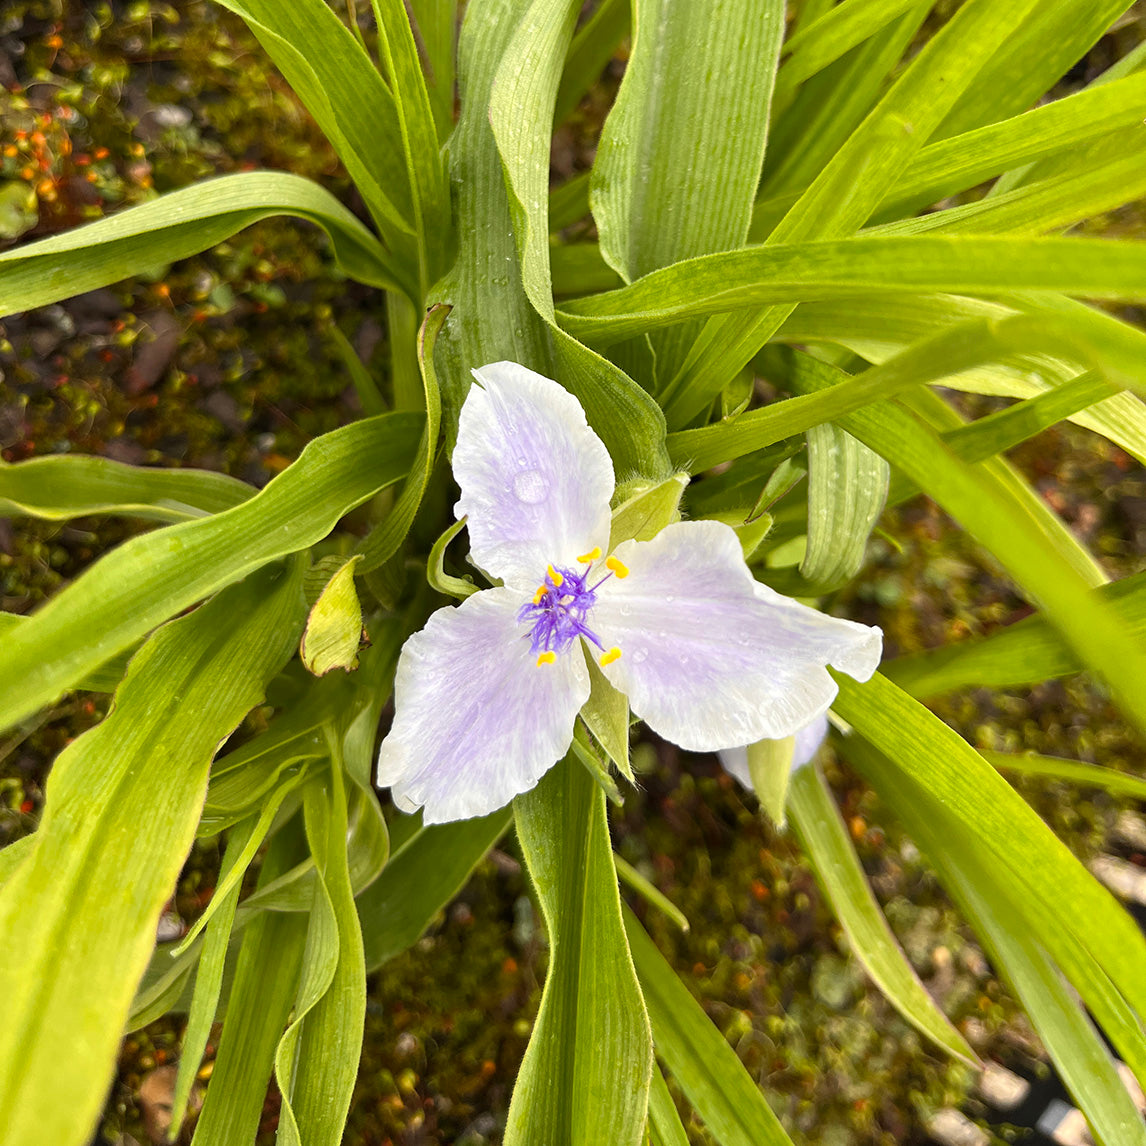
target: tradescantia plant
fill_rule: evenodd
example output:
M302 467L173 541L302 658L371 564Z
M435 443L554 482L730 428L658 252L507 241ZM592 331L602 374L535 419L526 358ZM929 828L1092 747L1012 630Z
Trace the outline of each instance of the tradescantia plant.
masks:
M1023 684L1083 669L1099 673L1131 720L1146 731L1146 665L1137 577L1112 586L1101 566L1001 455L1059 419L1074 418L1146 461L1146 337L1099 305L1146 299L1146 258L1137 244L1062 235L1078 222L1146 194L1139 50L1072 95L1039 102L1125 11L1125 0L967 0L950 15L926 2L736 0L722 5L645 3L602 0L583 21L580 0L468 0L455 47L456 3L373 0L376 56L324 0L222 0L245 20L338 151L370 217L367 224L317 185L284 172L248 172L197 184L88 226L0 253L0 315L26 310L202 250L267 214L293 214L319 224L345 274L382 290L393 357L387 409L316 439L263 490L207 472L139 469L91 457L49 456L0 467L0 511L56 519L99 513L148 518L158 526L108 553L32 616L1 616L0 725L15 730L72 688L115 690L111 713L56 760L39 830L0 852L0 1143L88 1141L124 1032L174 1008L188 1013L175 1105L177 1128L215 1017L224 1021L195 1143L252 1142L270 1077L283 1094L280 1141L339 1142L361 1050L366 972L410 944L512 822L549 930L549 976L504 1130L506 1143L685 1142L662 1067L722 1146L790 1141L760 1091L619 897L605 804L628 772L629 710L687 748L717 749L777 822L789 818L859 959L896 1007L946 1053L975 1057L921 986L883 920L815 760L829 703L838 729L830 743L872 785L918 843L1020 999L1101 1144L1146 1144L1146 1133L1095 1025L1146 1085L1146 942L1129 917L980 754L919 702L958 684ZM1040 615L1003 632L874 667L874 636L828 614L834 593L856 577L882 506L923 492L998 561ZM590 172L549 191L550 135L630 32L631 56ZM155 924L193 839L227 834L216 895L185 938L155 949ZM1019 399L1006 413L968 425L932 388L933 383ZM387 823L372 785L381 715L397 673L396 714L378 766L403 815ZM458 577L446 548L455 538L444 459L452 466L476 572ZM275 712L263 731L231 746L229 736L265 697ZM378 509L365 535L339 523L366 502ZM757 376L791 397L763 403ZM243 897L244 876L262 851L256 888Z

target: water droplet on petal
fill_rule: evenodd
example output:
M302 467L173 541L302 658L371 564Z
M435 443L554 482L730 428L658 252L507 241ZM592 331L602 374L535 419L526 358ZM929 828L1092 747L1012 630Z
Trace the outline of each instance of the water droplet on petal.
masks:
M514 476L512 484L514 493L518 500L527 504L539 504L547 498L549 491L549 481L539 470L529 469L521 472Z
M632 663L639 664L643 662L647 659L648 654L646 648L638 648L632 653Z
M675 599L674 595L669 594L664 597L665 603L672 603Z

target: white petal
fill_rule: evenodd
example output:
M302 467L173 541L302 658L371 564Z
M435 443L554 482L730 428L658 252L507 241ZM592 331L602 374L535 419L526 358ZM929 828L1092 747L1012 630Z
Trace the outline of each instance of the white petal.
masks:
M825 712L838 691L824 665L871 675L881 640L879 631L826 616L756 585L744 562L738 540L729 527L714 521L672 524L650 542L625 542L614 555L630 569L626 579L611 579L602 586L589 622L607 648L616 644L623 654L604 669L611 682L628 695L633 710L656 732L688 750L710 751L789 736Z
M829 727L827 715L823 714L796 731L793 755L791 766L793 772L811 761L827 736ZM747 745L721 750L718 754L722 766L748 790L754 791L749 769Z
M379 754L377 784L391 787L396 805L407 812L424 806L426 824L486 815L529 789L569 749L576 715L589 696L590 683L578 642L553 664L537 666L526 628L515 619L522 600L516 591L501 587L473 595L458 607L441 609L403 646L395 683L395 720Z
M462 494L454 509L458 517L466 515L473 562L510 585L532 592L543 578L548 564L575 568L576 557L608 542L614 473L606 447L588 425L578 400L555 382L514 362L497 362L472 371L480 385L472 385L461 411L452 468Z

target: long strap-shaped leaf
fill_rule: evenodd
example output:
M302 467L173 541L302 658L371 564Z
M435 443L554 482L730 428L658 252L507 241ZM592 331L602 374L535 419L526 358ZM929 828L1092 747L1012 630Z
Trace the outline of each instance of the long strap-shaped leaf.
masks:
M784 22L783 0L749 0L725 7L717 20L708 7L653 0L636 8L633 49L616 102L604 125L592 174L590 194L603 258L627 281L686 258L733 248L745 243L767 138L771 97ZM656 375L670 377L700 328L690 324L652 339ZM653 366L645 365L643 381L652 382Z
M45 815L29 852L0 892L0 987L5 1001L5 1020L0 1032L0 1092L3 1096L5 1146L50 1142L66 1145L86 1143L113 1071L116 1046L138 981L149 959L158 917L191 844L206 787L209 762L217 746L262 697L266 681L279 670L295 646L303 614L301 560L267 570L224 592L199 611L160 630L135 658L109 718L64 750L49 778Z
M773 232L769 242L792 243L808 239L845 236L860 227L964 91L972 85L976 74L1023 22L1039 0L968 0L948 23L927 43L872 112L847 140ZM684 425L756 354L792 310L792 295L763 310L708 322L673 381L669 424Z
M296 461L255 496L231 510L139 536L110 552L17 628L7 642L0 672L0 727L12 725L51 701L109 658L179 611L266 563L314 544L330 531L342 515L406 473L423 424L422 414L387 414L358 422L311 441Z
M276 1051L276 1074L284 1100L278 1140L286 1146L337 1146L341 1141L361 1054L366 995L362 942L347 862L347 816L341 756L332 740L336 752L324 784L311 784L304 805L307 836L318 874L300 985L292 1025L285 1032Z
M167 522L177 522L232 508L255 494L256 490L243 482L218 472L190 469L164 469L128 465L103 458L78 455L45 455L11 465L0 463L0 514L23 514L47 520L64 520L79 516L103 514L137 517Z
M292 912L268 912L257 916L243 936L224 1024L204 1104L195 1131L192 1146L245 1146L255 1140L273 1063L274 1054L294 1002L307 933L307 916ZM306 853L297 831L291 824L274 835L260 872L259 887L267 886L290 870Z
M1146 298L1146 252L1140 244L1077 238L1026 239L978 236L864 237L843 241L757 247L696 258L653 273L627 287L563 304L561 320L570 332L603 345L679 322L698 313L715 313L788 300L814 301L836 298L861 298L874 292L900 293L945 291L950 293L981 294L1021 291L1128 300Z
M922 786L947 808L977 840L978 846L1008 870L1009 877L1038 901L1045 916L1071 932L1139 1015L1146 1015L1146 940L1131 917L1055 836L1024 801L956 732L877 673L865 686L842 678L834 710L914 782Z
M625 907L624 922L638 975L647 1002L658 1057L663 1061L720 1146L792 1146L791 1140L732 1048L704 1012L631 911Z
M207 180L89 224L0 253L0 317L37 307L118 281L158 262L173 262L212 247L259 220L276 215L294 215L318 224L330 236L334 254L348 276L377 287L398 289L389 254L365 226L322 187L302 177L280 172L256 171Z
M626 940L605 812L604 795L583 766L571 755L550 770L535 789L514 801L519 838L542 907L549 932L550 962L539 1012L514 1091L505 1136L506 1146L598 1146L636 1146L643 1141L653 1057L649 1023Z
M932 797L925 787L895 772L868 749L858 743L848 754L879 779L880 791L938 870L940 877L975 928L995 963L1012 984L1034 1022L1070 1092L1083 1109L1102 1146L1145 1146L1146 1128L1114 1066L1113 1059L1061 975L1065 971L1122 1052L1141 1071L1145 1043L1139 1021L1112 989L1109 980L1073 936L1031 903L1022 886L1000 875L960 816Z
M553 361L562 383L580 399L590 423L604 440L618 470L633 470L652 478L668 477L670 470L664 446L664 419L658 404L623 371L566 334L555 322L550 269L547 209L548 163L552 121L560 70L581 5L572 0L534 0L522 14L521 21L498 66L488 106L490 123L510 193L509 203L521 266L522 289L538 316L543 320L552 343Z
M357 40L323 0L219 0L244 19L327 136L355 182L393 256L396 276L412 299L420 299L417 244L418 237L411 173L406 165L396 99Z
M922 985L884 919L827 785L815 764L796 769L789 788L787 807L802 845L855 954L887 998L908 1021L947 1052L973 1062L976 1056L964 1038L951 1024Z

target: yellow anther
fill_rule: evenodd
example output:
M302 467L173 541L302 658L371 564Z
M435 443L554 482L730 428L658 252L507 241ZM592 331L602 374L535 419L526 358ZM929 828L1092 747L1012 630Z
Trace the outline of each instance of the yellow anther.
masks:
M554 587L559 587L563 584L564 578L562 574L555 570L552 564L547 567L548 578Z
M548 585L542 584L536 591L533 597L533 604L535 605L539 604L541 600L548 591Z
M540 653L536 662L538 666L555 663L556 659L556 653L553 651L545 651Z
M580 563L588 564L600 558L602 552L599 545L587 553L577 557L577 561Z
M622 656L622 650L618 647L614 646L599 658L599 662L602 666L606 666L617 660Z
M606 561L606 566L618 579L623 579L629 575L629 570L627 566L614 556L610 556Z

